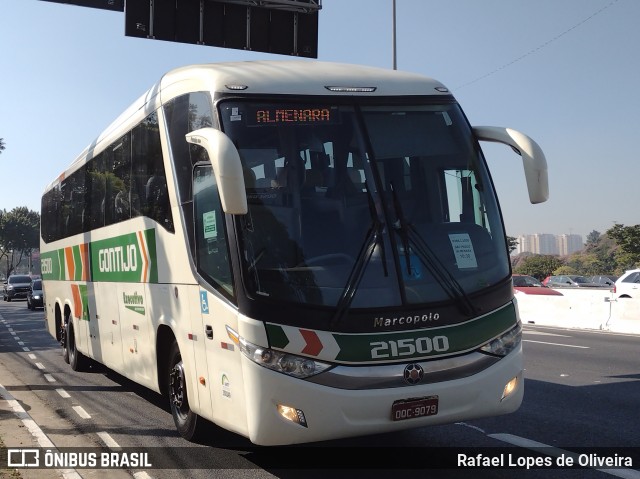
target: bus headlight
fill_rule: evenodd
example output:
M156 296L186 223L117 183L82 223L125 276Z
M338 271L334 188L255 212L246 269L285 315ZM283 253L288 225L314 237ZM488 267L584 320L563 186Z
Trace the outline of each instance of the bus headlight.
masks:
M498 337L492 340L480 348L480 351L486 353L499 356L506 356L520 344L522 335L522 327L520 321L514 327Z
M228 326L226 326L228 335L233 342L239 347L241 352L249 359L255 363L262 366L284 374L298 378L306 378L320 373L332 367L330 364L304 357L278 351L256 345L246 340Z

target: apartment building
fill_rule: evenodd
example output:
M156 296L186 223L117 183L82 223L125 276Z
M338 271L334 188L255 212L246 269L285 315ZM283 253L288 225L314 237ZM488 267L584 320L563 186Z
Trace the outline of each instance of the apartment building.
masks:
M517 247L513 252L514 255L526 252L537 254L562 255L567 255L582 250L584 245L581 235L573 234L564 234L560 235L546 234L532 234L528 235L521 235L517 237L518 243Z

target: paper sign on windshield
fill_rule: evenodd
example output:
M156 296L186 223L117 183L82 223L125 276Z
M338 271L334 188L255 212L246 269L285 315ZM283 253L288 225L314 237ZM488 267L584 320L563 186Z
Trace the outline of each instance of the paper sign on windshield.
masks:
M449 237L453 250L457 265L459 269L471 268L475 268L478 266L473 246L469 234L465 233L451 233Z

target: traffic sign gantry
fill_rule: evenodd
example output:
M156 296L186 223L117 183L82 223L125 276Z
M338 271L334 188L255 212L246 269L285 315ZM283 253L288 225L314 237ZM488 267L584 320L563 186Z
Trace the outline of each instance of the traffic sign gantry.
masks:
M204 45L302 57L317 58L318 48L318 17L322 0L125 0L59 0L43 0L54 2L125 12L125 36Z

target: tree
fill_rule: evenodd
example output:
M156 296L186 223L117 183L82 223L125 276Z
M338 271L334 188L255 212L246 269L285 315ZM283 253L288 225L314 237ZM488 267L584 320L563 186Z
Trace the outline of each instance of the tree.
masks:
M506 236L507 243L509 255L516 249L519 243L518 244L518 239L515 237L510 236Z
M16 265L20 263L24 255L30 256L33 250L39 248L39 238L40 214L25 207L17 207L9 212L4 212L0 217L0 260L6 259L6 268L5 273L7 277L12 273Z
M600 232L593 230L587 235L586 242L586 249L590 249L589 248L597 245L599 241L601 236Z
M618 249L614 252L618 271L621 274L624 270L633 268L640 265L640 225L630 226L626 227L621 224L616 224L607 231L607 235L616 241Z
M0 152L1 154L4 149L5 151L5 143L3 138L0 138Z
M518 265L515 271L516 273L529 275L541 280L547 276L551 275L559 268L563 266L563 262L559 257L551 255L533 255L526 258L521 262Z

